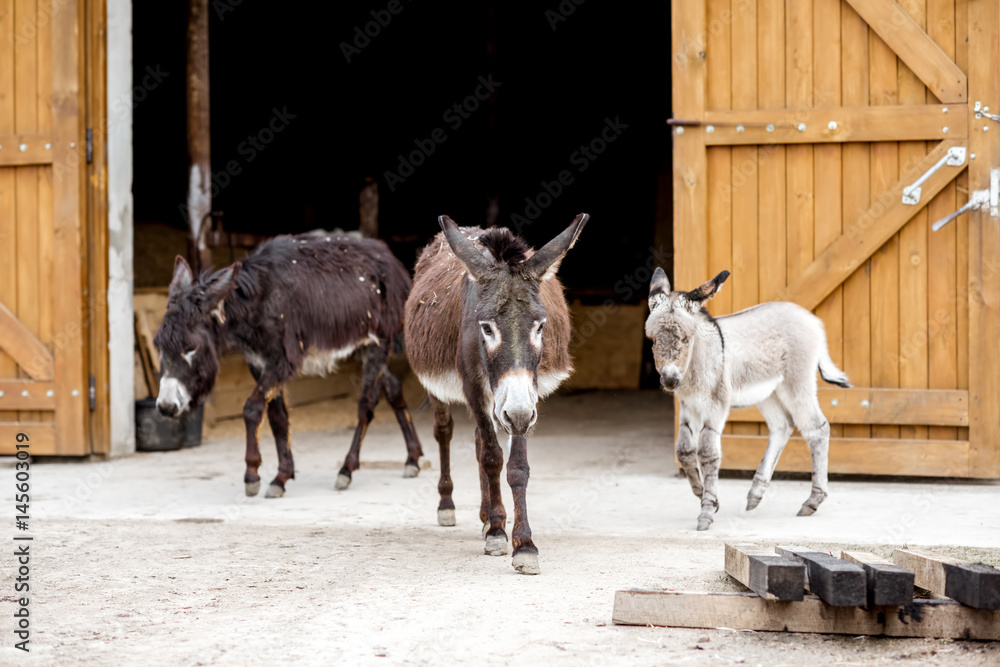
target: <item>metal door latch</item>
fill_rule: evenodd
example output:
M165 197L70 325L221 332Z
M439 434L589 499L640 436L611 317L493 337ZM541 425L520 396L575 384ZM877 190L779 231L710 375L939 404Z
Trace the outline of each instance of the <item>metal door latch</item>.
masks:
M919 179L909 186L904 187L902 194L902 203L908 205L915 205L919 204L921 196L921 185L943 166L947 165L954 167L962 166L965 162L966 154L966 147L955 146L950 148L945 156L941 158L938 162L926 171Z
M975 118L978 119L985 117L996 122L1000 122L1000 115L989 113L989 107L987 106L983 107L980 101L975 101L974 108Z
M967 204L956 211L937 221L932 226L932 231L936 232L953 220L972 209L983 208L989 208L991 217L998 217L998 209L1000 209L1000 169L991 169L990 188L973 191Z

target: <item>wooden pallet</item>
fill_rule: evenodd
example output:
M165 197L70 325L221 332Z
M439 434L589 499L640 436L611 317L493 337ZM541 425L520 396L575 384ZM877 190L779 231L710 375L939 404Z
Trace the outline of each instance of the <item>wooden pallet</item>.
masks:
M639 590L616 591L612 621L617 624L697 628L730 628L766 631L1000 640L1000 570L987 565L970 563L926 551L897 550L893 563L866 552L841 552L842 558L803 547L778 547L772 552L752 544L725 544L726 573L755 593L711 593ZM914 599L914 583L940 596L946 595L952 599ZM817 595L803 595L806 589Z

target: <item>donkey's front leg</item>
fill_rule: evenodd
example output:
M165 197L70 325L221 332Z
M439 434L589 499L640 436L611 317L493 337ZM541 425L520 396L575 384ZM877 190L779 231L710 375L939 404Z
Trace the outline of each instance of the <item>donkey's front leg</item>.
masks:
M506 515L501 496L500 473L503 467L503 452L497 440L495 431L489 417L485 415L476 415L481 443L480 462L479 462L481 473L486 481L489 498L489 528L486 532L484 552L488 555L501 556L507 554L507 536L505 531Z
M703 488L701 474L698 469L696 441L699 435L692 430L691 423L691 417L682 406L680 410L680 423L676 447L676 452L679 463L687 476L693 492L697 497L702 498Z
M721 460L721 445L720 434L722 426L717 426L705 423L701 431L698 452L698 456L703 477L702 510L698 519L697 530L702 531L709 528L719 507L717 490L719 471Z
M527 436L514 436L511 441L507 472L507 480L513 492L515 518L512 532L513 556L512 565L521 574L536 574L540 572L538 561L538 552L531 538L531 531L528 521L526 506L526 489L529 477L529 467L527 459Z

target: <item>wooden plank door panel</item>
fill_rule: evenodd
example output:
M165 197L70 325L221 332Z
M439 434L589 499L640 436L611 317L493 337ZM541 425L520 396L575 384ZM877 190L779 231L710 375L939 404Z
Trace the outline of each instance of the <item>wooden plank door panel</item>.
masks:
M0 306L0 454L14 453L16 432L28 432L33 454L89 455L90 444L86 429L87 383L83 365L86 335L82 325L82 258L80 193L82 185L83 150L80 107L81 35L78 19L82 2L63 3L55 13L45 0L0 0L0 125Z
M831 354L858 388L846 391L823 386L820 402L832 424L831 471L1000 478L1000 268L1000 235L987 210L960 217L941 232L931 232L929 224L965 203L968 190L988 187L990 166L1000 167L998 141L973 118L972 100L1000 108L994 64L998 62L999 0L917 0L900 5L892 0L806 0L794 3L759 0L737 3L701 0L673 8L675 117L696 123L674 128L676 286L698 285L722 269L733 270L729 295L712 302L711 311L720 315L771 299L792 300L814 311L826 324ZM760 415L754 409L734 411L724 437L724 468L755 469L766 441ZM903 204L901 192L956 146L967 149L963 165L940 167L923 185L919 205ZM803 469L803 461L786 453L778 469Z

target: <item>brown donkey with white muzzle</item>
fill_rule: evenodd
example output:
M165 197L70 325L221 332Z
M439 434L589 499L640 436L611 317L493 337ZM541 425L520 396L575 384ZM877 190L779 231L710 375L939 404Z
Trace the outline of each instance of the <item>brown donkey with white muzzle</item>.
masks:
M466 403L476 422L476 453L479 464L482 499L480 517L484 524L486 554L500 556L507 553L506 514L501 498L500 477L504 455L496 436L501 428L509 434L508 482L513 492L515 517L512 535L514 568L523 574L537 574L540 568L526 513L526 488L528 480L527 437L537 418L537 400L553 392L573 371L568 349L571 334L569 312L560 282L554 277L564 256L573 245L590 216L581 213L565 231L536 252L507 228L460 228L446 215L438 219L443 231L425 248L416 265L413 289L406 305L406 337L409 363L426 389L435 414L434 434L441 450L439 525L455 526L449 451L453 425L449 403Z
M400 382L385 366L394 339L401 327L404 305L411 283L408 271L382 241L316 232L297 236L279 236L262 244L252 256L223 270L196 278L183 258L177 256L166 315L154 341L161 354L161 379L157 407L164 416L177 416L198 405L211 391L219 370L219 355L230 350L242 352L257 383L244 408L247 442L245 483L247 496L257 495L260 486L258 433L265 407L276 444L279 466L265 496L282 497L287 481L295 476L289 440L289 422L282 386L297 375L325 375L335 371L338 362L355 354L364 362L356 432L335 486L346 490L358 465L360 446L382 389L393 408L405 438L408 455L403 477L417 476L422 450L405 403Z

